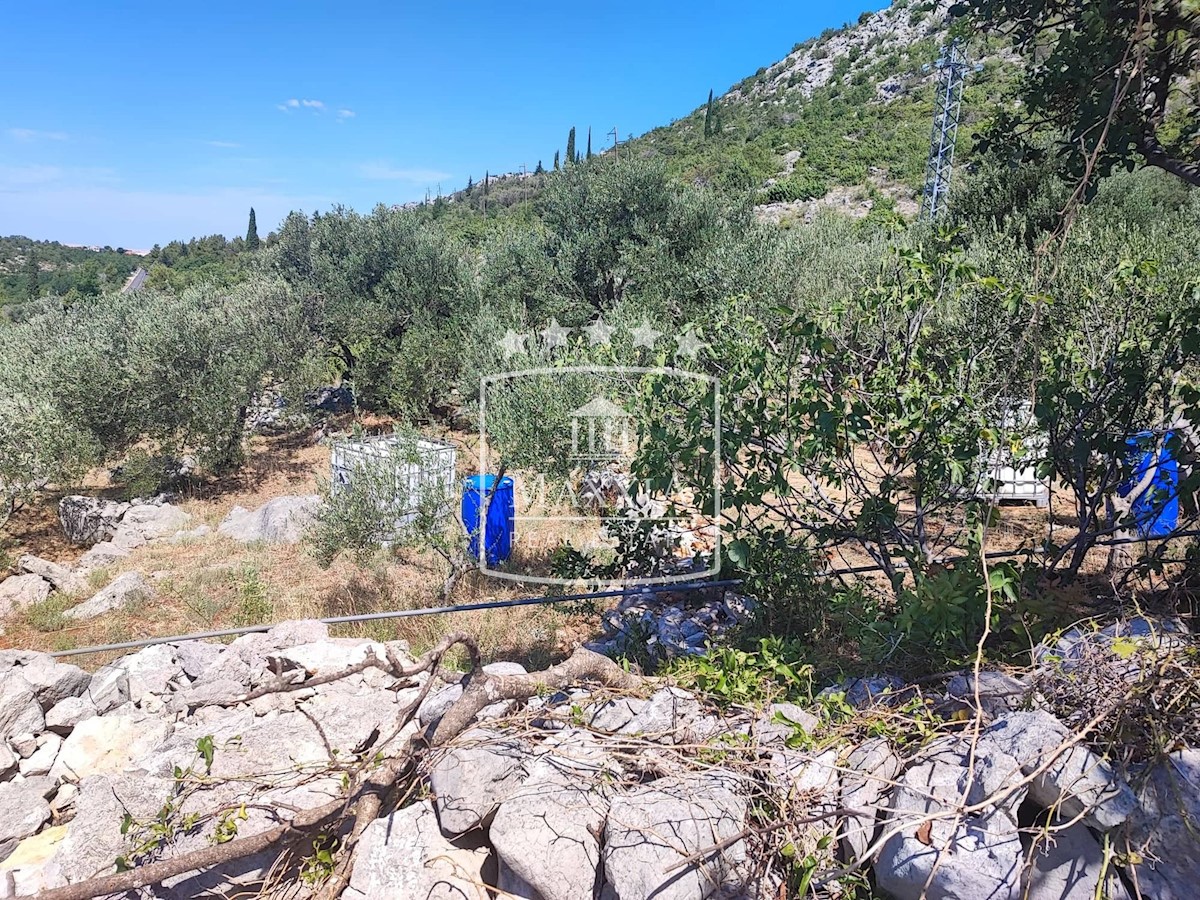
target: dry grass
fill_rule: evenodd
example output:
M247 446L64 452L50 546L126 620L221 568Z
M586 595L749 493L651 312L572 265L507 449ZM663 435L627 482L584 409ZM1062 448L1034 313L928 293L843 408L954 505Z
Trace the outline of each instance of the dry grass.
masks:
M155 596L82 624L62 621L60 604L13 617L0 641L0 646L56 650L294 619L342 616L440 605L445 572L436 555L406 553L399 558L382 553L365 561L345 554L326 570L319 567L302 546L246 545L212 534L182 543L155 542L138 549L131 556L93 574L88 587L97 589L120 574L137 570L154 585ZM512 659L540 669L568 655L575 644L596 631L597 617L545 606L399 619L336 626L338 635L408 640L419 653L450 631L464 629L474 634L486 659ZM255 439L246 466L232 476L189 486L179 503L196 521L215 528L235 505L252 509L280 495L316 493L329 465L329 448L293 436ZM47 496L40 505L21 511L9 528L10 554L29 552L70 563L83 551L66 543L57 519L57 496ZM471 573L461 581L451 602L462 604L530 596L520 585ZM478 454L470 438L463 435L437 435L457 442L460 475L478 471ZM556 543L543 535L519 548L519 563L534 566ZM102 664L118 653L84 655L75 660L90 667ZM89 478L89 493L106 493L112 490L102 475Z
M7 624L0 646L54 650L301 618L340 616L440 605L445 572L436 556L415 554L360 561L346 555L322 570L301 546L246 546L214 534L186 543L155 542L89 579L93 591L125 571L140 571L155 587L155 597L86 623L63 621L61 601L16 617ZM339 634L408 639L421 652L449 631L464 628L476 636L486 657L522 660L540 668L568 654L575 642L591 636L598 628L597 616L551 607L483 611L340 626ZM230 476L189 484L179 503L196 521L215 528L236 504L251 509L277 496L316 493L329 465L329 449L302 435L254 438L245 467ZM0 533L0 549L10 554L31 553L61 562L74 561L82 551L66 544L57 517L57 495L47 495L41 504L20 510ZM565 537L581 548L598 538L599 526L557 523L521 523L522 538L514 552L513 567L521 572L546 575L550 553ZM1001 509L1001 526L990 533L989 551L1028 546L1043 538L1051 519L1047 510L1014 506ZM459 583L452 600L459 604L524 597L543 590L472 573ZM460 476L479 471L477 436L443 431L432 435L457 444ZM870 559L857 548L845 547L829 561L835 566L866 564ZM101 471L86 479L87 492L114 495L117 490ZM1104 553L1095 551L1086 568L1098 574L1103 567ZM1063 602L1083 615L1093 613L1080 598ZM387 430L391 423L381 418L364 423L373 431ZM1054 510L1067 508L1066 497L1055 495ZM82 660L90 664L105 661L97 657Z

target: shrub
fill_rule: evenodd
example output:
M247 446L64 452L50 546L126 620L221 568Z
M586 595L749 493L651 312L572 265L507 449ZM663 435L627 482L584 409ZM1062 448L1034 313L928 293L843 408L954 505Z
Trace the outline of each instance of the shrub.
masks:
M761 192L761 199L770 203L781 203L808 200L823 196L828 191L828 186L824 179L811 172L796 173L781 179Z

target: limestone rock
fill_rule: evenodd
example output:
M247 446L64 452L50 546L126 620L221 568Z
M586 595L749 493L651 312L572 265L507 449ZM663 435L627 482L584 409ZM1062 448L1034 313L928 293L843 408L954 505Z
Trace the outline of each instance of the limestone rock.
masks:
M436 688L432 689L420 706L417 713L417 718L422 727L431 727L437 723L454 702L462 696L463 688L461 684L452 684L440 689Z
M698 718L702 712L701 704L690 694L673 686L655 692L647 702L618 730L622 734L639 734L651 737L665 737L669 739L688 723Z
M1195 897L1200 880L1200 749L1187 749L1171 753L1153 767L1139 797L1141 807L1132 818L1126 831L1130 847L1141 855L1141 861L1132 868L1144 897L1153 897L1157 900L1183 900Z
M0 582L0 617L6 617L30 605L44 602L50 595L52 587L50 583L39 575L33 574L11 576Z
M42 868L45 887L54 887L87 880L99 874L109 874L115 871L115 859L127 851L126 841L120 830L123 816L127 813L136 819L147 819L154 816L170 793L173 784L170 779L147 777L144 773L100 775L83 779L76 803L77 814L70 823L53 856Z
M18 672L11 670L0 675L0 739L6 739L24 733L39 733L45 729L44 715L33 689Z
M23 572L39 576L50 583L55 589L68 594L82 593L86 588L86 581L77 574L71 567L48 561L32 555L24 555L19 559L18 567Z
M1016 708L1029 692L1029 687L1017 679L1003 673L994 671L980 671L978 689L980 704L985 714L992 718L997 718ZM973 675L955 675L947 685L947 693L951 698L965 702L974 707L976 691L975 679Z
M65 699L77 697L86 691L93 677L77 666L60 662L45 654L37 654L16 670L31 687L43 709L47 711Z
M146 504L131 506L121 519L121 528L135 533L148 541L173 535L188 526L192 519L190 515L177 507L165 503L160 505Z
M401 897L428 900L485 900L489 895L483 884L482 868L487 856L486 850L462 850L449 843L439 832L437 819L428 803L418 803L370 823L360 838L346 896L362 900L397 900Z
M94 545L79 558L76 563L77 570L81 572L89 572L111 566L117 562L128 557L131 552L128 548L118 545L112 541L104 541Z
M193 708L224 703L245 694L246 688L242 682L231 679L214 678L183 689L171 698L171 709L177 712L184 713ZM268 694L267 697L281 696Z
M137 719L114 714L89 718L77 724L63 744L49 776L56 780L65 779L79 782L92 775L122 772L134 761L150 752L164 742L172 728L165 720L149 717Z
M950 816L933 820L928 831L913 826L891 836L881 849L874 866L878 886L897 900L951 900L955 898L987 898L991 900L1018 900L1021 894L1022 849L1015 812L1023 795L1019 790L1002 805L956 819ZM1017 762L985 738L980 740L976 756L975 778L966 783L970 750L967 740L952 737L936 739L922 749L900 778L890 801L891 818L917 817L960 807L966 787L966 804L977 804L1004 786L1018 770Z
M283 649L268 656L268 664L277 661L284 663L284 668L297 667L303 669L308 677L342 671L365 660L369 652L373 652L376 658L385 663L387 659L385 647L378 642L360 639L325 639Z
M592 705L583 711L589 726L597 731L615 733L625 728L647 705L647 700L636 698L621 697Z
M76 495L70 495L59 501L59 518L68 541L73 544L89 546L106 540L111 537L129 507L129 503L121 503L101 498Z
M36 737L36 749L29 757L21 761L19 765L20 774L29 777L47 775L50 771L56 759L64 740L56 734L48 732Z
M1077 742L1058 756L1046 771L1034 779L1030 787L1030 797L1046 808L1056 807L1062 815L1072 818L1086 811L1089 823L1102 830L1112 829L1124 822L1137 807L1137 802L1130 788L1108 763ZM1050 714L1042 711L1012 712L986 730L985 734L1006 753L1018 760L1024 773L1028 775L1041 768L1048 757L1071 736L1069 730Z
M798 826L795 851L800 858L813 856L822 867L833 866L833 856L837 851L836 842L831 840L826 848L819 847L823 838L836 836L840 828L839 820L833 815L840 806L841 780L838 764L838 749L832 748L816 755L786 750L773 754L770 758L768 768L775 778L774 788L781 795L781 806L796 818L808 818L820 815L828 818Z
M526 743L483 729L473 729L463 734L454 746L442 753L433 765L430 775L430 781L442 830L449 835L461 834L488 821L501 803L517 789L527 775L524 763L530 752Z
M125 671L128 678L128 697L131 702L140 703L149 696L163 697L169 693L173 684L184 679L182 665L177 661L175 647L161 644L147 647L120 659L116 664Z
M328 625L318 620L312 619L286 621L275 625L265 632L264 638L276 649L284 649L324 641L330 638Z
M900 770L900 760L883 738L874 738L866 741L851 751L846 761L842 778L842 805L848 809L868 811L868 815L847 817L842 834L848 860L855 861L861 858L875 838L877 818L875 811L886 805L885 798L890 794L891 784Z
M22 840L8 857L0 862L0 876L11 876L13 893L1 896L36 896L50 887L43 878L43 870L47 863L57 852L68 830L66 825L47 827L36 834Z
M294 544L299 542L320 504L320 496L278 496L252 512L236 505L217 528L218 533L242 543L261 541L269 543Z
M198 679L207 668L217 662L225 651L223 646L200 641L187 641L174 645L175 657L183 671L189 678Z
M740 841L709 858L666 874L664 870L689 856L741 832L745 826L747 792L734 779L710 774L661 779L612 799L604 831L603 863L606 882L613 900L705 900L711 896L740 895L748 885L745 847Z
M1023 900L1093 900L1097 895L1109 900L1131 900L1129 895L1114 866L1109 865L1103 893L1098 894L1097 889L1104 863L1102 848L1086 826L1079 821L1051 833L1043 839L1041 832L1035 833L1036 843L1032 851L1032 864L1022 875L1028 891L1022 894ZM1063 823L1057 819L1053 824L1061 828ZM1163 895L1155 893L1146 895L1158 897Z
M173 544L179 544L197 540L212 533L212 528L206 524L202 524L191 529L183 530L176 532L168 541Z
M0 783L0 858L6 857L14 851L21 840L36 833L51 816L51 811L45 797L48 786L46 780L37 778L19 782Z
M93 717L97 714L96 707L86 695L77 697L67 697L60 701L46 713L45 719L47 729L60 735L66 735L81 721Z
M535 749L536 757L527 764L529 775L525 782L503 801L488 832L496 853L504 889L523 897L540 897L544 900L592 896L600 863L599 838L608 809L609 786L621 771L602 743L592 732L570 727L550 737Z
M814 715L796 704L788 703L773 703L759 718L752 723L751 732L760 744L782 744L793 735L797 726L810 735L820 726L820 720Z
M154 593L152 588L138 572L129 572L121 575L85 602L65 611L65 617L79 621L84 621L123 607L132 601L143 601L152 597Z
M119 665L109 664L96 671L92 676L86 692L87 699L98 714L103 715L129 701L129 681L127 673Z

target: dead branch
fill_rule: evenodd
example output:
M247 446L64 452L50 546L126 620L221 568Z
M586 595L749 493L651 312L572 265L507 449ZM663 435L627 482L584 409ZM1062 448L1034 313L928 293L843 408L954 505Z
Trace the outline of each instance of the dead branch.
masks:
M165 860L140 866L130 870L42 892L36 896L48 900L85 900L124 892L159 883L172 877L221 865L264 851L299 833L325 827L329 823L352 813L356 816L355 832L359 833L378 813L384 796L412 761L420 736L413 735L396 756L364 777L352 797L338 799L295 815L291 821L255 834ZM331 676L323 676L299 683L276 682L268 687L278 691L293 690L318 683L325 684L361 671L373 664L402 678L439 667L443 656L456 644L465 645L474 664L480 661L479 651L473 639L464 632L455 632L447 636L410 667L397 666L395 657L384 663L369 653L368 659ZM401 712L396 728L380 746L385 746L411 721L435 682L431 677L425 683L414 700ZM368 756L354 770L361 775L370 761ZM252 692L250 696L262 696L273 691L265 687Z
M647 683L645 678L627 672L607 657L580 647L566 661L545 671L520 675L492 675L476 670L469 679L463 694L443 716L434 733L432 742L435 746L447 743L467 728L478 712L487 706L500 701L528 699L545 690L557 690L587 681L598 682L610 688L621 690L635 690Z

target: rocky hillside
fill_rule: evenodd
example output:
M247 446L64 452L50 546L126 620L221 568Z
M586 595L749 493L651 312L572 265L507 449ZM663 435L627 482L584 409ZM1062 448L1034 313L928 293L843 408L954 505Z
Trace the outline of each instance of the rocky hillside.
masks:
M899 2L878 13L865 13L856 24L801 43L784 59L758 71L715 100L711 116L703 105L688 116L632 142L631 149L643 155L661 157L682 177L752 187L765 186L765 200L781 202L818 198L834 186L861 186L876 182L901 185L912 192L920 186L928 145L937 72L932 66L948 36L948 2ZM985 66L970 81L965 100L964 135L1014 66L1002 47L979 39L967 42L968 55Z
M148 647L89 673L43 654L11 650L0 653L0 895L44 898L225 896L486 899L494 888L525 900L617 900L858 896L977 898L1191 898L1200 873L1200 756L1182 720L1195 723L1195 641L1175 623L1138 619L1100 631L1074 630L1040 651L1040 664L1018 677L991 671L910 685L890 676L831 685L808 702L742 706L659 679L642 678L585 649L547 672L530 674L516 664L493 664L470 678L439 668L450 639L417 661L402 642L333 639L319 622L291 622L222 645L195 641ZM1108 752L1117 732L1127 740L1120 752Z
M711 114L706 103L680 119L624 143L620 152L663 160L673 175L699 183L711 183L737 191L755 190L763 218L778 222L811 215L824 206L859 217L880 206L914 215L927 157L938 74L934 64L951 34L950 0L899 0L878 13L864 13L857 22L799 43L787 57L759 70L714 99ZM1021 61L1002 40L970 33L961 37L969 61L982 67L967 79L959 152L969 154L970 132L1007 88ZM539 175L514 173L491 180L486 203L493 212L536 198L544 179ZM449 195L446 201L483 209L485 193L481 178L472 188Z

